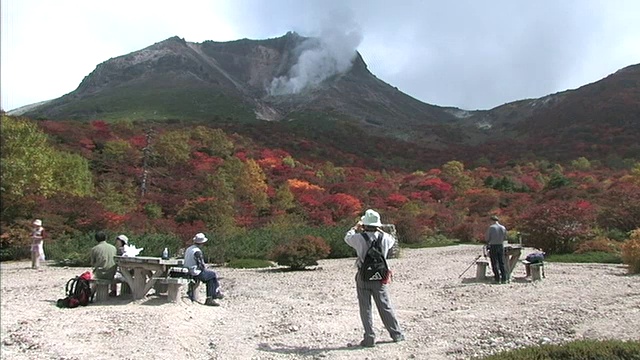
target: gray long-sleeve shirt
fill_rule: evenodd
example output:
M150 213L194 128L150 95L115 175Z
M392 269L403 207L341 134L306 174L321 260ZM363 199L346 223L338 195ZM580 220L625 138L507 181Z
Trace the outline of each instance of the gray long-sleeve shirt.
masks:
M505 227L497 222L487 228L485 236L486 243L489 245L499 245L503 243L506 239L507 232Z

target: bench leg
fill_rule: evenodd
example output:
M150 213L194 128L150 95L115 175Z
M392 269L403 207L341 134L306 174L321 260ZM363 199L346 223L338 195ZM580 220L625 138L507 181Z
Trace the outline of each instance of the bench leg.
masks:
M98 302L107 300L110 288L110 284L104 283L98 283L100 284L96 284L96 286L94 298L94 302Z
M121 285L120 296L125 297L123 296L128 296L132 294L130 286L125 282L124 281Z
M181 290L183 284L168 284L167 287L168 300L171 302L175 302L174 303L178 301Z
M477 263L476 274L476 280L486 280L486 273L487 263L482 263Z
M189 283L188 288L187 294L192 301L197 301L198 299L198 291L200 283L200 281L193 281Z
M530 267L530 272L532 281L534 281L541 280L541 269L542 265L536 264L531 264Z

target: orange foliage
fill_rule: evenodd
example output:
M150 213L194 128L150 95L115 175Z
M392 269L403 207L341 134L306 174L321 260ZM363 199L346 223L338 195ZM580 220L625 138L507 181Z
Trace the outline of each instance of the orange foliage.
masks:
M315 185L303 180L295 179L288 179L287 182L290 188L290 189L298 191L325 191L322 187Z
M640 227L630 232L630 239L625 242L622 246L622 259L624 263L628 265L628 269L629 273L634 274L640 273Z

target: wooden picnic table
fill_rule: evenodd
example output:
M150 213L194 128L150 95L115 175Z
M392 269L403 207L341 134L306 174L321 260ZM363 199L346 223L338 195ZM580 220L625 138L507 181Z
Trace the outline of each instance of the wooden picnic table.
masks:
M510 279L511 274L513 270L519 261L520 256L523 248L521 245L515 244L508 244L504 246L505 264L505 269L507 273L507 279ZM490 262L486 258L476 260L476 280L486 280L486 270Z
M522 251L522 246L518 244L509 244L504 247L505 257L505 265L507 273L507 279L510 279L511 274L518 262Z
M159 278L168 278L168 272L171 267L183 265L183 259L163 259L159 257L136 256L136 257L115 256L114 259L117 265L120 267L123 278L130 287L134 299L143 299L152 287L153 288Z

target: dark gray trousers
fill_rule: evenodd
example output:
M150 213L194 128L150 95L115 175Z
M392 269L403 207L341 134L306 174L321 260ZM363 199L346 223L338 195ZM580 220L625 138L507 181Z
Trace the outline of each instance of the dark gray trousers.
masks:
M497 245L489 245L490 259L495 281L498 282L507 282L507 277L505 261L504 247L501 243Z
M378 281L366 281L362 280L359 271L356 275L356 286L361 320L364 328L364 340L367 342L373 342L375 338L375 333L373 325L372 307L371 298L373 298L382 322L392 338L402 335L402 331L397 320L389 298L388 285Z

